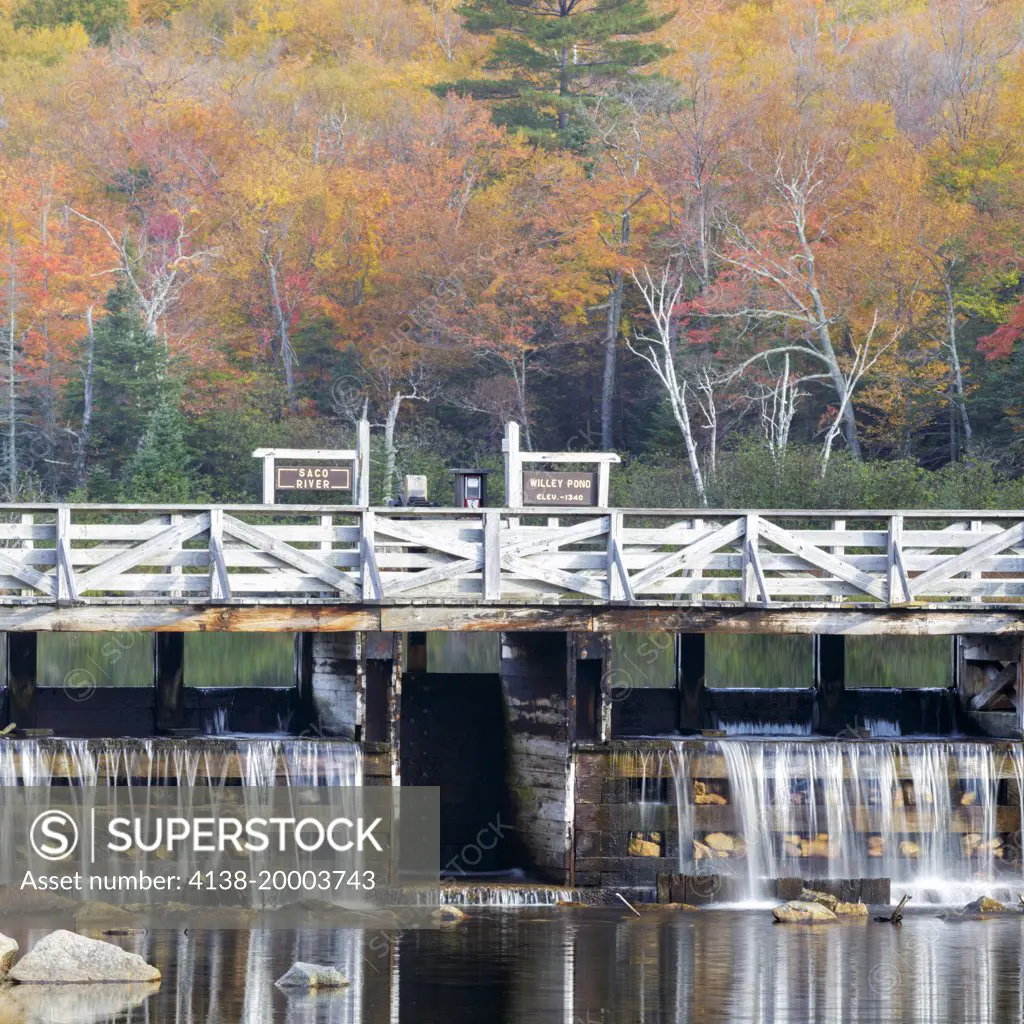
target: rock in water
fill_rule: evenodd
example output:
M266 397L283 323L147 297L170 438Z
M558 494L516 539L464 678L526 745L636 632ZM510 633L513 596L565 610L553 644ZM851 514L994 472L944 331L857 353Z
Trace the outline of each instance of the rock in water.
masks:
M837 917L829 908L819 903L799 901L790 901L778 907L773 908L772 913L776 922L783 923L803 923L810 924L836 921Z
M437 920L443 923L453 923L460 922L467 919L468 915L458 907L445 904L434 911L432 916Z
M13 939L0 933L0 978L8 974L13 964L15 956L19 949L19 944Z
M858 902L852 903L840 902L833 908L833 912L838 916L862 917L866 918L868 915L868 908L864 903Z
M799 900L803 902L816 903L826 907L831 911L835 911L836 907L839 902L838 898L828 893L805 888L801 890Z
M296 962L275 984L278 988L308 990L335 989L347 986L350 982L335 967L323 966L300 962Z
M8 976L14 981L25 984L112 983L151 982L161 980L160 970L146 963L141 956L126 951L111 943L85 937L66 930L58 930L40 940L15 966Z
M966 905L964 909L966 912L983 913L993 913L1006 912L1008 909L1005 905L990 897L984 896Z

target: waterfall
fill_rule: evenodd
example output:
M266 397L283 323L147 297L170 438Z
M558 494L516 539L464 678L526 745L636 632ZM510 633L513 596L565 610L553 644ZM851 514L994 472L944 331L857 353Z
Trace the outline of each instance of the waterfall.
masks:
M891 878L894 897L909 892L918 902L957 904L986 893L1013 902L1024 883L1020 853L1020 830L1024 807L1024 753L1020 744L950 741L729 740L678 742L657 751L648 748L640 758L640 822L648 821L662 758L669 760L675 793L680 872L714 872L734 877L739 894L748 901L773 897L775 878ZM704 802L716 802L715 815L704 815Z
M128 739L0 739L0 786L49 786L57 782L81 785L178 786L240 784L246 786L361 786L363 779L361 746L345 740L311 740L292 738L211 737L197 740L165 739L134 740Z

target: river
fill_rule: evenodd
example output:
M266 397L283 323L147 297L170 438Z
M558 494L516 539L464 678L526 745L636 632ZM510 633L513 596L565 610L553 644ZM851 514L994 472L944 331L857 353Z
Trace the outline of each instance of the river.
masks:
M21 994L21 1016L2 1016L12 996L0 992L0 1020L78 1024L235 1024L465 1024L589 1024L651 1022L924 1022L930 1024L1016 1021L1024 1015L1024 988L1020 965L1024 948L1024 915L1012 912L984 922L928 913L908 914L902 927L863 921L816 927L773 925L768 910L657 911L638 918L623 909L476 910L463 923L394 937L377 932L345 931L159 931L119 942L147 956L165 975L156 992L98 985L83 993L51 988L48 995ZM335 963L353 982L339 993L288 998L272 984L297 959ZM6 921L3 925L24 944L35 937Z

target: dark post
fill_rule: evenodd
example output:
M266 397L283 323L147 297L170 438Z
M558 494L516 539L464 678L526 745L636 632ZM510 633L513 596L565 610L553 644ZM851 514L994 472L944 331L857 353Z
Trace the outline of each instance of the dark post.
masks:
M19 729L33 728L35 724L34 696L36 688L37 670L37 654L38 634L34 632L11 632L7 634L8 640L8 695L9 721L18 725Z
M184 654L185 638L182 632L158 632L155 637L154 652L154 675L156 688L155 703L156 732L168 732L184 728Z
M816 731L828 733L840 732L846 725L844 706L845 674L845 638L841 635L816 635L814 648L816 697L814 714Z
M298 716L298 726L300 734L307 734L313 723L314 716L313 703L313 632L296 633L294 641L295 663L294 671L297 694Z
M705 644L705 634L682 633L678 635L679 681L679 728L681 732L699 732L703 729L706 689Z

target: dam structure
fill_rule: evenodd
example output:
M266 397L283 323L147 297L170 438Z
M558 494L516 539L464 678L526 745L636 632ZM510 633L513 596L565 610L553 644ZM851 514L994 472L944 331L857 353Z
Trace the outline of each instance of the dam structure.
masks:
M954 884L987 891L1020 888L1024 763L1021 752L1024 615L1024 513L994 511L728 511L647 509L352 507L334 505L156 506L0 505L0 626L8 647L0 724L13 730L0 749L2 781L180 782L204 773L212 781L441 786L441 871L461 886L512 869L566 891L595 887L652 893L664 874L715 877L715 892L687 900L767 898L777 878L891 878L892 886L943 902ZM295 666L290 686L190 686L187 633L279 633L292 638ZM55 632L133 635L152 650L152 684L124 689L70 673L62 686L41 684L39 636ZM948 676L941 686L863 687L851 676L848 646L868 636L947 644ZM721 635L803 637L785 687L708 685L708 645ZM478 652L455 672L445 645Z

